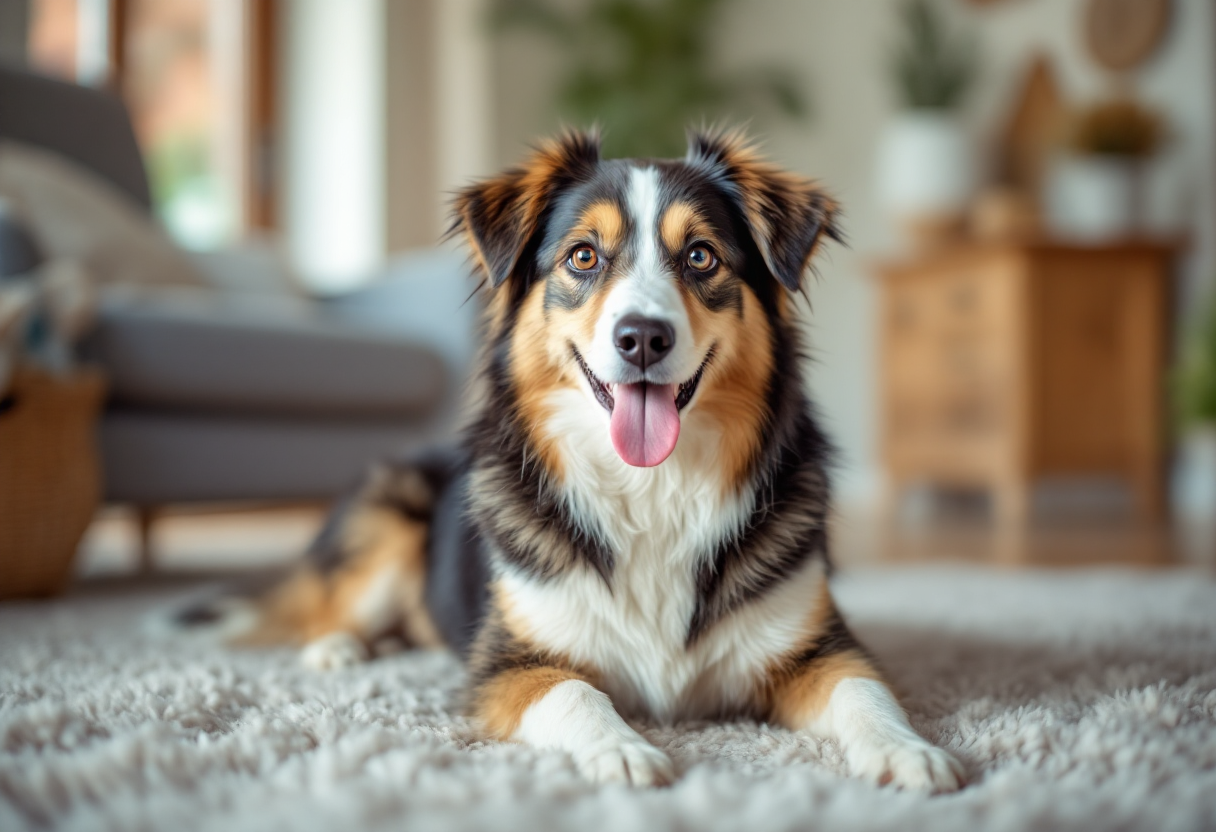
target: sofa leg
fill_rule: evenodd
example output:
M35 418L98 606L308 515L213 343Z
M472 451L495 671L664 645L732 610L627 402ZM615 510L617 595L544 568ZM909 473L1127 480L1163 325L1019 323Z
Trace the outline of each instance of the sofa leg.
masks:
M153 525L158 516L158 509L153 506L141 505L136 507L136 515L138 539L138 569L141 574L149 574L154 570L155 562L155 554L152 539Z

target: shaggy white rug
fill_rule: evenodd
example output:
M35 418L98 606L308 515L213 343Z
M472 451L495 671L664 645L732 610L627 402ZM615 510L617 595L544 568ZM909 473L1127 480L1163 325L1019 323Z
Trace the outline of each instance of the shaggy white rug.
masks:
M931 798L878 789L846 778L840 751L831 744L758 724L691 724L645 732L681 766L683 778L671 788L646 792L581 783L566 756L482 741L454 706L462 672L454 659L442 653L400 655L325 676L303 670L289 651L233 653L201 645L158 641L143 634L142 619L181 590L96 589L50 604L9 604L0 609L0 828L265 830L462 829L680 830L1099 829L1195 830L1216 828L1216 581L1200 573L1011 573L937 568L843 574L835 580L841 605L903 693L915 727L963 759L973 783L958 795Z

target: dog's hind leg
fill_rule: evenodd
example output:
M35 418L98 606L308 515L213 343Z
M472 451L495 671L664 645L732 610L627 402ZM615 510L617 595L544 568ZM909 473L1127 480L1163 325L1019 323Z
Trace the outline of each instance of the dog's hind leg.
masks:
M179 627L210 627L229 643L246 646L292 644L303 647L302 660L311 667L326 669L351 665L368 659L377 640L395 636L414 648L441 646L442 639L425 607L427 544L435 493L424 471L414 466L384 464L376 466L351 496L338 505L309 550L304 564L282 583L253 598L221 598L178 615Z
M379 465L368 476L354 496L338 509L309 551L309 567L268 600L266 611L267 630L273 634L277 621L296 632L305 646L301 657L307 665L320 669L344 666L369 658L374 641L387 636L399 636L409 647L439 647L443 642L425 606L426 551L434 494L422 472L410 466Z

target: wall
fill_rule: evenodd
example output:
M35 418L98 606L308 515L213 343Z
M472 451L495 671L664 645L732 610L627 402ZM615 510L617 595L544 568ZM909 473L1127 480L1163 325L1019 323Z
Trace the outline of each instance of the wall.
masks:
M368 278L387 255L407 249L437 245L443 232L450 193L470 180L494 169L490 55L484 28L486 0L358 0L341 4L327 0L295 0L284 6L284 135L285 228L292 256L314 285L327 291L348 288Z
M763 129L769 155L791 168L819 178L843 201L851 248L834 248L818 265L820 277L812 289L810 384L829 428L843 451L838 490L844 499L867 500L877 492L876 293L866 263L898 245L893 228L875 202L872 168L877 138L896 110L887 77L888 45L897 39L896 0L746 0L731 10L722 31L731 33L720 45L724 67L763 64L777 57L805 80L814 95L815 120L807 124L776 124ZM1168 115L1177 138L1154 174L1153 218L1158 225L1184 223L1193 235L1194 250L1186 265L1180 297L1191 298L1216 275L1216 60L1213 41L1216 23L1209 0L1178 0L1173 32L1165 48L1134 81L1141 95ZM966 114L978 137L990 132L1008 105L1024 64L1039 50L1051 55L1066 93L1082 99L1099 94L1108 81L1090 65L1081 48L1080 29L1084 0L1005 0L985 10L971 10L959 0L947 0L959 26L970 26L982 42L985 69ZM556 126L547 108L557 70L550 52L531 35L511 35L495 47L496 146L499 164L515 160L531 137Z
M28 30L30 13L29 0L0 0L0 61L23 67L26 59L26 35Z
M385 251L385 26L384 0L295 0L283 5L283 138L283 233L292 261L312 287L323 292L337 292L356 284L382 261Z
M438 136L433 128L436 96L433 69L436 57L434 10L430 2L397 2L386 4L385 28L387 41L385 70L386 142L385 151L386 245L389 252L434 244L441 232L438 195L441 190L434 160L437 152Z

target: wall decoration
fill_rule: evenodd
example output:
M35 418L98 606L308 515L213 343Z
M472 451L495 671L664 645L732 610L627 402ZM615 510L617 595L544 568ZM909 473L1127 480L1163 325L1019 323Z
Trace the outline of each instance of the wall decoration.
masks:
M1050 60L1044 55L1039 55L1032 62L1021 85L1021 90L1000 137L999 160L1001 182L1033 197L1038 195L1050 156L1058 140L1067 109Z
M1086 45L1092 59L1106 69L1116 72L1125 72L1141 66L1155 53L1165 39L1171 18L1172 0L1090 0L1086 11L1085 30Z

